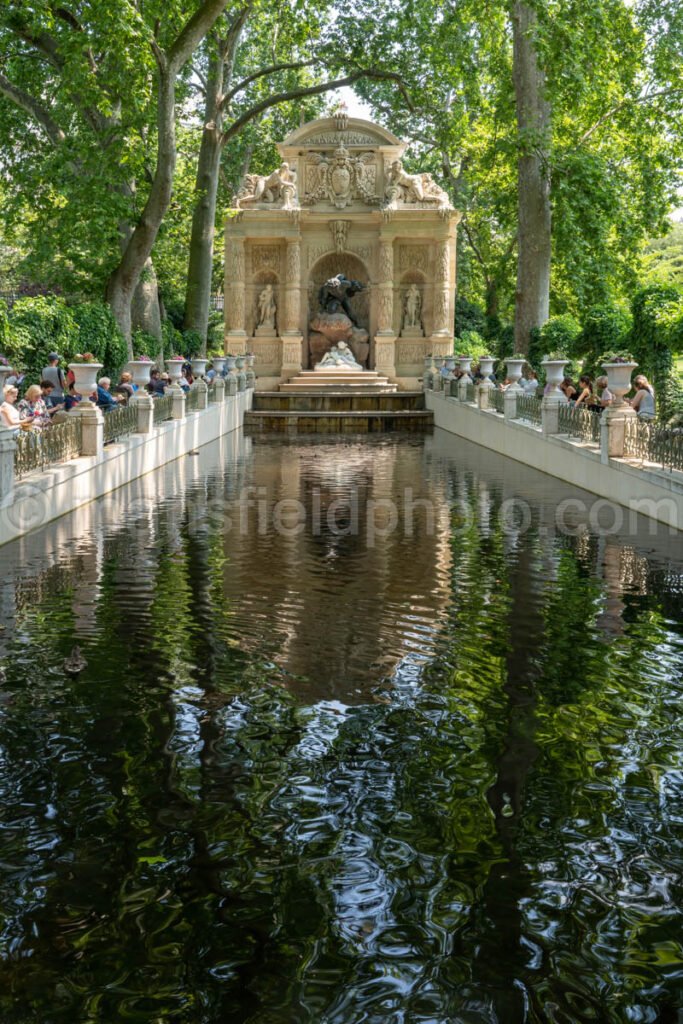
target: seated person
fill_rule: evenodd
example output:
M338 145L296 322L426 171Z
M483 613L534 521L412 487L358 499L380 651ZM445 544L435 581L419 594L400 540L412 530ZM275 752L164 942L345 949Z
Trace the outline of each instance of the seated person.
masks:
M3 426L11 429L16 432L19 430L21 417L16 405L19 393L17 388L12 385L6 385L3 392L4 400L0 407L0 421Z
M596 381L596 386L599 390L599 403L601 408L605 408L611 405L614 399L614 396L608 388L608 378L605 376L599 376Z
M67 394L65 395L64 406L65 410L68 412L77 404L82 400L82 395L76 391L74 381L68 384Z
M97 394L96 401L97 407L106 412L118 407L118 403L115 397L110 393L111 381L109 377L103 377L99 379L97 386Z
M153 369L150 374L150 380L147 386L148 392L154 397L159 397L164 395L165 382L161 379L161 375L159 369Z
M49 416L53 418L56 412L64 408L64 398L53 398L52 394L54 390L54 385L49 380L42 380L40 383L41 395Z
M533 397L536 395L539 384L538 377L535 371L530 370L525 380L520 382L526 395Z
M43 401L41 389L38 385L32 385L27 388L24 398L19 402L17 407L22 421L30 421L32 428L40 430L49 425L51 420L44 401Z
M133 384L132 374L127 371L122 371L118 387L119 392L126 392L129 399L138 390L137 385Z

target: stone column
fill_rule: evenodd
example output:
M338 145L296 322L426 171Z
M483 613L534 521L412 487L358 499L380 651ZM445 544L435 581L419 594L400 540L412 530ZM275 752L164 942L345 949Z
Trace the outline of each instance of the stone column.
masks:
M379 247L378 276L379 280L377 306L377 333L375 337L375 369L390 377L396 376L395 353L396 333L394 329L394 312L393 308L394 280L393 239L380 238Z
M226 384L225 379L217 375L213 380L215 401L218 404L224 401Z
M84 397L80 403L76 406L70 415L78 415L81 420L82 433L81 454L83 455L100 457L103 453L104 441L104 414L95 404Z
M516 419L517 413L517 400L518 394L521 394L521 388L517 390L513 390L512 387L508 387L504 393L504 416L505 420L511 420Z
M205 410L208 405L208 387L204 380L200 379L193 384L193 386L198 393L197 410Z
M226 259L225 322L226 329L225 340L227 350L238 355L246 351L246 340L247 336L245 328L246 301L245 292L245 247L243 238L231 238L226 240Z
M301 332L301 296L302 292L301 275L301 246L300 237L286 239L285 280L283 326L281 330L282 353L281 358L281 380L287 381L302 369L302 350L303 336Z
M451 245L449 239L438 241L436 252L436 268L434 288L434 310L432 344L434 355L452 355L452 346L453 326L451 322Z

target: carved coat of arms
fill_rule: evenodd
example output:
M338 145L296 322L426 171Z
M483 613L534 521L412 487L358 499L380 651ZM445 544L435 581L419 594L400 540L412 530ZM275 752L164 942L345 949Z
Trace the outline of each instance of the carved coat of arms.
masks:
M370 153L363 153L353 159L344 145L340 145L333 153L311 153L308 158L306 167L305 192L302 203L306 205L313 205L318 201L330 201L337 209L343 209L357 197L367 204L378 203L381 199L376 194L376 167L374 155Z

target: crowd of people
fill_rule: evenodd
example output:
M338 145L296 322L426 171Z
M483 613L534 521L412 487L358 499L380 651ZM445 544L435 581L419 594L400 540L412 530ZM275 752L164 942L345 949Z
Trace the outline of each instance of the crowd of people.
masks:
M560 386L569 403L578 407L582 406L595 412L600 413L614 401L614 396L609 390L607 376L598 376L595 380L587 374L582 374L576 383L569 377L565 377ZM636 411L639 418L646 421L654 421L656 414L655 391L645 375L639 374L633 380L633 395L625 400ZM541 389L538 375L527 363L526 372L518 382L524 394L533 397L540 397L550 389L550 384ZM495 374L491 374L489 378L499 390L504 391L514 382L507 376L498 381ZM483 379L483 375L478 364L473 363L470 374L475 383ZM464 371L459 368L453 373L456 380L464 376Z
M62 418L61 414L70 412L77 404L85 399L90 400L106 413L128 402L138 389L130 372L123 370L116 385L106 375L97 380L96 390L90 395L83 395L78 392L72 371L64 371L60 365L61 359L58 353L51 353L48 358L48 365L42 369L40 384L30 384L24 391L23 397L19 398L23 375L14 372L8 377L4 389L3 401L0 405L0 424L16 433L27 430L42 431ZM147 389L154 399L162 397L171 383L168 373L152 368ZM179 386L187 393L194 381L191 364L187 361L183 366ZM206 376L211 379L214 373L210 368Z

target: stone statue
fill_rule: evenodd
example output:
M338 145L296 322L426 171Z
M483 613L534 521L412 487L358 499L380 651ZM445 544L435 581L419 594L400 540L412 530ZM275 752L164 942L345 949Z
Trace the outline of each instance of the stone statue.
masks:
M257 325L257 329L263 328L270 329L275 329L275 322L276 306L272 284L266 284L258 296Z
M411 174L405 171L400 160L394 160L387 176L385 194L389 204L399 201L407 203L435 203L441 206L449 206L449 200L447 194L433 180L431 174L426 173L416 174Z
M349 306L349 299L363 290L364 286L360 282L347 279L344 274L339 274L325 282L320 289L318 298L320 312L334 314L342 310L354 326L359 326Z
M404 314L403 327L409 329L417 329L421 328L422 297L418 286L413 282L406 291L404 302Z
M255 174L247 174L243 184L235 199L235 205L239 208L257 203L274 203L278 200L282 200L282 207L286 209L291 208L297 195L296 178L296 173L290 168L288 163L283 162L279 168L267 176Z
M320 361L315 367L316 370L333 369L338 369L362 371L363 367L357 362L349 346L344 341L340 341L327 352L326 352Z

